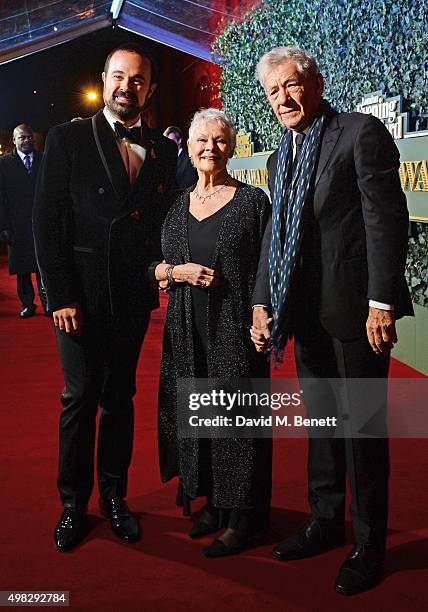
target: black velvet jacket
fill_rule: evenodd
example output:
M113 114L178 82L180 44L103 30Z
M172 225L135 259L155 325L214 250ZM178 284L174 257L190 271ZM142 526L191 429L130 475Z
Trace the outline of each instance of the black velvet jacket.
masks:
M37 257L51 312L73 302L80 303L85 314L97 316L133 316L143 309L150 309L158 306L158 290L150 284L147 272L149 264L160 256L160 227L168 206L168 195L175 184L176 154L174 144L157 132L143 125L147 155L135 185L131 188L114 133L104 116L101 110L96 114L96 128L110 178L103 163L95 139L90 118L57 126L50 131L47 138L44 158L39 174L34 207L33 221Z

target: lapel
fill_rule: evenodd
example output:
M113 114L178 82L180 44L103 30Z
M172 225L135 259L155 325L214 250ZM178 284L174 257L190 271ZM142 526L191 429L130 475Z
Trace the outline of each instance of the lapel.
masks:
M322 139L321 147L315 181L315 188L327 166L334 149L341 135L343 128L338 125L338 114L333 111L330 107L328 107L332 114L327 112L327 117L332 116L326 127Z
M233 217L238 214L241 207L238 191L242 188L242 184L238 182L236 190L231 202L227 204L228 207L220 225L212 261L210 266L214 269L223 245L231 235L235 235L239 226L239 223L233 221Z
M119 196L121 200L128 195L130 188L129 180L123 160L117 144L115 135L104 115L101 109L96 115L96 125L101 147L105 157L110 172L114 190Z
M37 176L42 157L42 154L37 153L39 152L34 152L33 158L32 175L33 181Z
M137 198L130 198L129 206L136 206L132 203L138 202L138 208L145 208L149 211L153 204L156 204L156 197L163 194L166 186L165 183L166 179L165 168L166 159L162 143L164 137L154 130L150 129L142 120L142 126L144 138L144 146L146 149L146 156L135 183L130 193L137 194Z
M180 237L178 243L182 249L182 255L184 263L190 262L191 261L189 245L188 238L188 214L190 199L190 192L191 188L187 188L181 195L181 203L179 209L179 222L178 226L180 231Z
M153 181L155 177L155 171L158 164L158 158L159 154L155 134L145 123L142 118L142 130L144 141L144 146L146 149L146 156L135 183L134 189L142 190L146 192L151 190Z
M235 234L237 225L232 222L234 216L239 213L240 207L238 192L243 186L239 181L237 189L233 197L233 201L228 204L228 208L220 226L211 264L213 268L215 267L223 244ZM188 215L191 186L180 195L180 205L177 211L179 222L178 221L179 235L178 243L182 249L181 256L186 263L191 261L188 237Z
M183 171L185 166L186 160L186 153L184 149L183 148L179 156L178 154L177 161L177 174Z
M19 174L27 180L29 180L31 177L27 171L24 164L19 155L16 149L12 152L12 157L15 167ZM33 159L33 163L34 163L35 155L34 155Z

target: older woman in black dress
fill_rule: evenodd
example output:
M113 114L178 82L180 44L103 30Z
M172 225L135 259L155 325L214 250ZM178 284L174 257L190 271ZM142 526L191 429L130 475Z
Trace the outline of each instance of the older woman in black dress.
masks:
M203 552L210 557L234 554L248 547L268 524L271 492L271 440L248 438L185 439L177 437L177 408L177 380L196 377L215 379L234 377L259 378L268 376L268 365L264 356L256 352L250 338L251 301L263 233L270 213L269 201L262 190L238 182L228 174L226 166L235 149L236 131L225 113L216 109L204 109L195 114L189 132L188 150L198 174L197 184L182 193L169 211L163 226L162 247L165 262L157 265L155 275L158 281L169 284L170 294L164 336L159 395L159 447L161 474L163 482L179 475L181 503L185 506L188 500L206 496L206 506L188 534L194 538L223 530Z

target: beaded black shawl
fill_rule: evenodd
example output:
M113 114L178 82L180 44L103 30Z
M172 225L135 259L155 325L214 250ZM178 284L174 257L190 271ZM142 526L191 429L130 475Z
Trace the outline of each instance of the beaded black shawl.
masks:
M269 366L264 355L256 352L249 333L251 322L251 300L255 282L262 238L271 211L269 201L263 190L239 183L235 196L224 216L218 235L212 266L221 276L221 284L209 291L207 320L208 342L207 366L209 378L240 377L263 378L269 375ZM159 394L159 450L161 477L164 482L179 474L186 492L192 498L198 496L198 467L199 447L197 439L177 439L177 379L194 377L194 360L192 330L192 306L190 285L178 283L171 289L164 332ZM252 507L260 497L270 496L271 441L257 439L212 439L211 444L211 459L213 474L213 503L219 507ZM190 189L186 189L178 198L166 217L162 231L162 248L164 260L175 265L191 261L187 236L187 223Z

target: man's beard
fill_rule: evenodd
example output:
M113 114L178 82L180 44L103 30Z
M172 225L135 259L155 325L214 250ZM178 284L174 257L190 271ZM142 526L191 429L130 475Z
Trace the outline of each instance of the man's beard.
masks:
M29 154L33 152L34 148L33 144L22 144L20 148L21 152L25 154Z
M137 117L141 112L144 108L138 106L138 102L136 97L133 93L129 92L114 92L111 97L106 104L108 110L119 118L124 121L132 119ZM131 105L124 105L116 101L116 99L119 95L131 101Z

